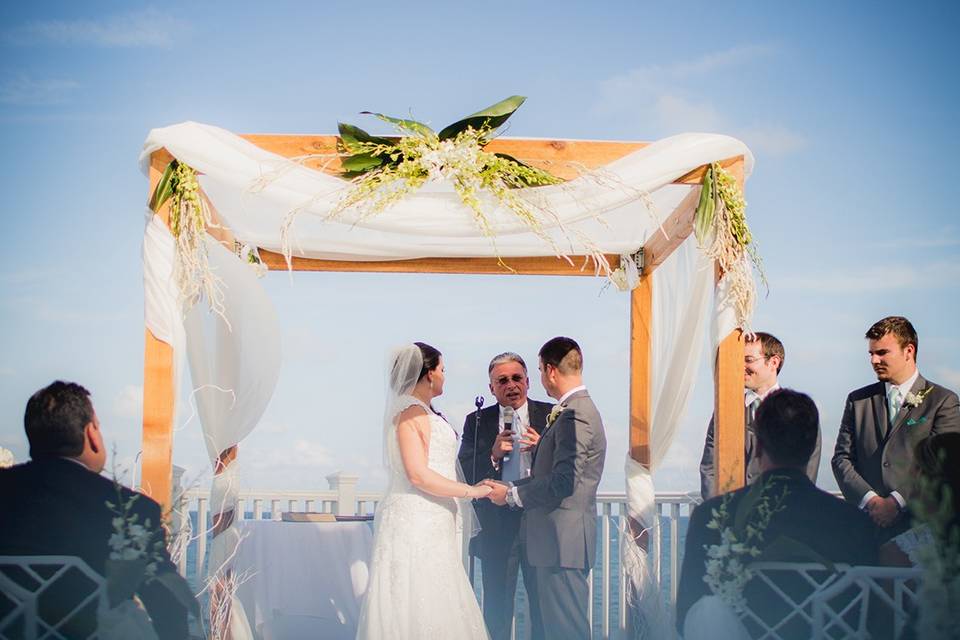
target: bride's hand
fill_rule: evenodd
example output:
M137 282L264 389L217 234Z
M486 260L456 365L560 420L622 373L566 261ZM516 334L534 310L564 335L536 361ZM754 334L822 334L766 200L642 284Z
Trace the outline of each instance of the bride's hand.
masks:
M483 484L477 485L471 487L469 491L469 497L473 499L480 499L485 498L491 493L492 489L490 486Z

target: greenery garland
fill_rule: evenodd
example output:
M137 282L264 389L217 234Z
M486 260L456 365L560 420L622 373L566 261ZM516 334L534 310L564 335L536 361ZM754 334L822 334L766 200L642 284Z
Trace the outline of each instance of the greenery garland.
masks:
M755 302L756 290L750 268L756 269L766 287L767 282L761 259L746 219L746 202L735 178L716 161L707 167L703 179L699 202L695 214L694 230L698 243L706 256L717 261L728 283L738 326L747 331Z
M148 203L152 211L156 212L169 201L169 228L176 242L176 257L174 275L180 294L180 305L184 313L199 301L200 297L206 297L213 311L219 314L229 324L224 314L222 282L210 269L205 237L207 229L220 227L213 221L210 209L199 185L197 171L187 164L174 159L166 167ZM266 270L255 248L234 242L234 253L251 265L260 277Z
M351 124L338 123L340 138L337 146L342 156L343 177L352 181L352 187L339 202L334 215L350 207L359 207L362 217L380 213L430 181L444 179L450 182L464 205L470 209L481 232L495 241L495 232L485 212L481 196L485 193L514 214L528 229L547 242L559 253L553 241L545 232L541 220L541 211L512 191L516 188L560 184L563 180L503 153L492 153L484 150L497 131L526 100L524 96L512 96L445 127L438 134L425 124L414 120L396 118L377 113L365 112L393 125L403 136L396 138L376 137Z

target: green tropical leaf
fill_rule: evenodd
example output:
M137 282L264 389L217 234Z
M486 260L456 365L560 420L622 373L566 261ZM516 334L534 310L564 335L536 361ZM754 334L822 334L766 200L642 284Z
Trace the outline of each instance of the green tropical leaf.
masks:
M364 111L360 114L367 115L372 115L384 121L392 124L404 130L420 136L428 140L436 138L436 133L427 125L411 119L401 119L392 117L379 113Z
M156 213L172 195L174 190L174 175L178 164L178 160L172 160L165 169L151 197L149 204L150 209Z
M706 170L703 179L699 201L695 214L695 236L702 246L712 226L715 212L714 174L712 165L709 165Z
M438 135L439 139L443 140L456 137L461 132L470 127L477 131L486 126L492 130L499 128L526 100L525 96L514 95L458 121L444 128Z
M363 173L380 166L384 163L384 158L366 153L359 153L354 155L343 158L342 163L342 168L345 173Z
M358 146L358 143L368 143L388 146L394 144L393 141L383 137L373 136L358 127L346 123L338 122L338 128L340 139L339 143L343 150L352 153L363 152L362 148Z

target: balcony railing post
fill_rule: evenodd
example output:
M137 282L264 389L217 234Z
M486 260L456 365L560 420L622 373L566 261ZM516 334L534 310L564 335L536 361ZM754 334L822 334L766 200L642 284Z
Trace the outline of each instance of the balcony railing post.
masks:
M328 482L330 490L337 493L336 515L349 516L356 515L357 503L357 493L356 488L359 476L348 474L341 471L327 476L326 478Z

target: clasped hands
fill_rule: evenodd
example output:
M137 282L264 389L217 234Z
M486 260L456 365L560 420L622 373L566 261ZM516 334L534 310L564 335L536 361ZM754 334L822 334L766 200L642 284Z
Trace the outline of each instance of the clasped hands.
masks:
M894 497L890 496L885 498L878 496L874 496L869 500L865 506L866 511L877 526L884 528L891 526L899 515L900 511L899 504Z

